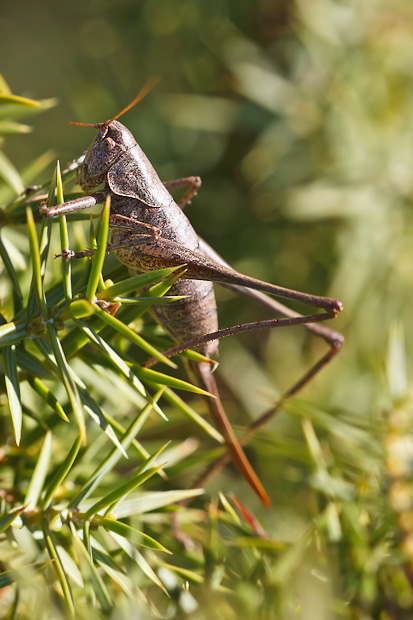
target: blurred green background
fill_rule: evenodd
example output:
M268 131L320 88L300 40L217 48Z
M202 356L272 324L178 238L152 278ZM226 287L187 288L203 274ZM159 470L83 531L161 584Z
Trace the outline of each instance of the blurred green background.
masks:
M413 345L411 310L413 299L412 241L413 143L413 4L407 0L297 0L289 2L278 0L194 0L102 1L59 3L43 1L11 3L0 17L1 71L15 93L38 98L58 97L58 106L33 120L34 135L10 137L4 150L18 169L48 150L64 164L81 154L90 142L94 131L68 126L66 121L101 122L121 111L153 74L161 79L155 90L123 119L164 180L195 174L202 176L203 186L187 212L197 231L239 271L288 287L343 300L345 311L331 326L343 332L347 340L340 356L299 397L329 413L330 448L342 466L355 458L354 445L362 452L368 449L358 437L358 426L379 427L387 410L408 394L412 360L405 354ZM276 398L325 350L323 345L299 327L222 341L219 373L225 408L242 425L272 406ZM304 495L294 494L304 473L281 445L284 434L302 442L302 432L291 404L290 416L280 415L255 443L262 450L264 478L274 488L278 510L261 516L272 535L289 537L297 532L294 519L310 519L315 509ZM220 293L220 325L267 317L269 313L226 292Z

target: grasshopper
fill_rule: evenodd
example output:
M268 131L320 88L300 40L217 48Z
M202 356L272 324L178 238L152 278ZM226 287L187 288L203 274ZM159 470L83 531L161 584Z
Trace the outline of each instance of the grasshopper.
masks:
M286 397L296 393L336 355L343 341L343 335L315 323L335 317L343 308L338 300L303 293L258 280L235 271L204 241L196 233L182 209L191 199L201 183L199 176L163 183L130 131L116 119L139 101L149 89L145 87L134 101L115 117L103 123L92 124L72 123L97 129L97 133L77 171L77 181L86 195L54 207L40 206L43 216L52 217L69 213L104 203L107 196L111 197L110 226L113 230L109 250L114 250L117 258L135 273L177 265L185 265L186 273L173 284L170 294L183 297L171 303L154 305L151 311L153 315L178 344L164 353L172 355L197 345L208 359L218 354L218 339L232 334L268 327L281 327L300 324L327 342L331 349L287 392ZM223 409L210 362L190 362L205 387L215 398L208 399L209 410L218 429L224 437L230 456L239 470L267 507L271 500L244 453ZM241 325L219 330L213 281L242 293L269 307L283 318ZM324 312L302 316L265 294L300 301L320 309ZM190 186L179 204L175 202L168 190L183 186ZM94 250L76 253L66 250L66 258L92 255ZM154 365L154 360L149 360L148 365ZM104 184L103 189L95 189Z

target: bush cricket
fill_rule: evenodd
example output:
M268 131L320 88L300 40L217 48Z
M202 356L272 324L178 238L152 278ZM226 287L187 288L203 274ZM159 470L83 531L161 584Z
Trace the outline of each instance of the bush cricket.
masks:
M84 209L105 202L107 195L111 197L110 225L113 230L109 250L114 250L118 259L136 273L178 265L185 265L186 273L174 283L169 294L185 297L169 304L153 305L151 312L155 318L178 344L165 352L167 356L198 346L205 356L210 357L218 354L218 339L227 335L269 327L281 327L300 324L326 341L331 349L285 394L284 399L296 393L336 355L343 341L341 334L315 323L333 318L343 309L339 300L306 294L267 283L234 271L210 246L197 235L182 209L190 200L200 185L199 176L163 183L129 130L117 119L139 101L151 87L145 86L131 104L113 118L103 123L89 124L73 123L97 129L97 133L77 173L77 180L84 192L93 192L77 199L52 207L40 206L42 215L52 217ZM204 386L215 398L208 398L209 410L218 429L225 439L229 454L239 470L267 507L271 504L267 493L246 457L224 412L210 364L206 362L191 363L191 371L196 371ZM219 330L213 281L249 296L283 317ZM323 310L320 314L300 315L266 294L299 301ZM179 204L175 202L168 190L183 186L190 186ZM94 250L76 253L67 250L65 258L89 256ZM275 409L255 423L252 432L274 414ZM147 366L153 365L157 361L149 360ZM93 191L103 183L104 188Z

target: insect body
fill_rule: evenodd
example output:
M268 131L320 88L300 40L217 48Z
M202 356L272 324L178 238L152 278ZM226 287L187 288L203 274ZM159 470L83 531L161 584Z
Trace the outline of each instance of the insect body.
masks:
M264 297L264 302L289 318L266 322L274 326L286 324L304 324L330 343L331 352L301 380L300 387L332 357L341 342L340 335L312 322L334 317L343 307L337 300L308 295L263 282L235 272L198 237L188 219L168 191L166 185L179 185L183 182L162 183L156 172L128 129L116 119L102 124L92 125L98 132L89 149L78 175L78 181L84 191L93 190L104 182L104 189L78 199L51 208L41 207L42 213L49 217L83 209L105 201L107 194L111 196L110 225L113 229L112 240L118 259L136 273L185 263L187 271L173 286L171 294L185 297L170 304L154 305L152 311L156 319L171 335L177 343L202 342L202 352L209 357L218 353L218 340L204 335L214 333L219 337L216 304L212 280L234 288L245 287L248 294L256 297L262 295L259 291L294 299L325 309L324 313L301 317L274 300ZM271 504L267 493L253 470L236 438L223 409L210 365L204 361L195 366L207 390L217 398L209 398L209 407L218 428L224 437L231 455L236 465L266 505ZM193 194L199 179L192 177L193 189L186 194Z

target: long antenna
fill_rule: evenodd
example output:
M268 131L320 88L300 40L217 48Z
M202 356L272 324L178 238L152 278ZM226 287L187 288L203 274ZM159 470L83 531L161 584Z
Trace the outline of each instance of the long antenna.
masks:
M128 111L144 98L159 82L159 77L151 76L138 94L122 111L117 114L112 118L104 123L89 124L85 123L77 122L69 122L68 124L79 126L88 127L99 128L103 128L109 125L113 121L117 119Z
M127 105L124 109L108 121L104 123L103 128L109 124L113 121L117 119L128 111L144 98L159 82L159 78L155 76L151 76L145 84L141 90L131 103Z
M102 125L102 123L94 124L90 124L78 122L73 122L69 121L68 124L73 125L87 127L100 128Z

